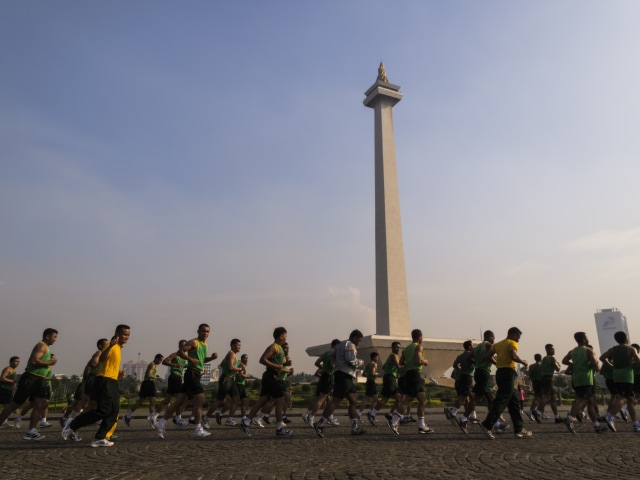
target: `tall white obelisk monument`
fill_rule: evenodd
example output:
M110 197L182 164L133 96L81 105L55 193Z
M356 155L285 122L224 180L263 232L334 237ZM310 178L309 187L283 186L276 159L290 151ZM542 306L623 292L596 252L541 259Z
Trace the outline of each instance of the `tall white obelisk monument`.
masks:
M364 106L374 109L375 177L375 241L376 263L376 334L366 335L358 347L359 358L368 359L371 352L375 351L379 353L381 359L386 359L391 351L391 343L398 340L404 348L411 343L411 327L409 313L397 173L392 109L402 98L399 86L389 83L385 72L384 65L380 63L377 80L365 93ZM422 342L430 365L422 372L436 382L442 381L441 376L452 364L457 355L461 352L464 339L440 339L425 337ZM330 346L326 344L311 346L306 349L309 356L321 356ZM349 332L327 332L327 340L342 335L345 339ZM417 326L426 333L424 324Z
M389 83L385 72L384 65L380 63L377 80L365 93L364 106L374 109L375 167L375 242L376 264L376 334L397 337L407 337L411 330L409 315L400 208L393 123L392 109L402 98L399 86Z

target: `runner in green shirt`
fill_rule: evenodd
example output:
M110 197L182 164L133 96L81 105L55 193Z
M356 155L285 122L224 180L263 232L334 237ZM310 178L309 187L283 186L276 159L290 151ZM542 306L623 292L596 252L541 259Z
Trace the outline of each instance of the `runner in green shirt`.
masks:
M378 398L376 379L378 376L378 364L379 354L376 352L371 352L370 357L370 362L365 366L364 375L366 379L365 388L365 396L364 396L361 408L364 410L369 404L373 407L377 404Z
M315 395L311 401L308 410L301 415L305 423L312 426L314 422L314 416L324 402L333 391L334 379L335 349L340 342L339 338L331 341L331 348L323 353L315 362L315 367L318 369L315 375L319 378L316 390ZM340 424L334 418L332 413L328 419L328 423L337 427Z
M169 355L163 360L162 364L169 367L169 375L167 381L167 393L165 398L161 404L157 406L157 414L161 413L165 408L169 408L171 401L177 402L179 394L183 391L183 382L184 372L189 362L178 354L181 350L186 352L187 340L181 339L178 344L178 350ZM181 418L184 407L186 402L182 402L176 409L174 413L173 423L179 427L184 427L188 425L188 421Z
M542 358L541 354L537 353L534 356L534 363L528 367L528 374L531 381L534 397L527 415L532 421L534 420L541 424L541 413L538 408L542 400L542 377L541 366Z
M453 374L455 374L455 388L457 397L452 407L444 407L444 412L447 419L457 426L465 433L467 433L468 420L466 416L462 415L459 421L456 416L457 412L460 407L467 404L472 394L473 375L475 370L475 362L473 342L468 340L463 343L464 351L456 358L453 364Z
M398 409L394 414L391 421L386 422L388 426L395 435L399 435L398 426L404 415L408 413L408 409L411 402L416 399L418 403L417 409L418 419L418 434L430 434L436 432L425 424L425 407L426 395L424 383L421 373L423 366L428 366L428 360L423 356L424 350L422 344L423 338L422 331L418 329L414 329L411 333L412 343L404 349L400 361L400 365L404 365L406 370L405 379L405 388L402 399Z
M574 418L583 411L586 405L589 416L593 423L595 432L601 433L607 430L599 425L596 407L596 400L594 384L594 373L600 370L600 365L594 354L593 349L589 347L589 342L585 332L576 332L574 336L577 346L573 349L562 359L562 363L571 367L572 371L572 381L575 394L575 398L570 411L565 420L565 424L570 432L574 434L576 433L574 426Z
M635 397L633 389L634 381L633 363L640 364L640 358L636 349L630 346L627 334L623 331L619 331L614 334L614 339L619 343L600 356L600 360L604 363L608 363L612 365L613 369L613 380L615 384L615 389L619 396L615 401L611 402L610 406L605 415L605 419L610 430L615 432L614 417L620 410L622 406L622 402L626 399L628 413L633 422L633 426L634 432L640 432L640 422L637 421L635 407Z
M476 345L473 352L475 363L473 394L470 399L465 409L464 417L468 418L473 423L477 423L477 418L475 410L476 403L484 397L487 402L487 408L490 408L494 399L491 372L492 367L495 363L495 355L486 355L490 350L495 340L495 334L490 330L486 330L483 334L483 341Z
M389 399L395 398L395 402L388 413L385 415L388 421L392 419L392 415L396 410L401 397L398 387L398 379L400 368L399 359L399 355L401 343L396 341L392 343L391 347L392 351L383 365L383 385L380 398L377 403L367 414L367 418L372 425L376 425L376 421L375 416L378 411L385 406Z
M215 352L209 356L208 353L208 346L206 342L211 330L209 324L199 324L197 337L187 342L184 350L179 350L178 355L189 362L184 374L184 389L178 396L178 400L166 410L164 417L160 418L156 424L156 431L161 438L164 438L165 432L165 424L189 396L193 398L193 413L195 425L194 436L201 438L205 438L211 434L203 428L202 417L202 409L205 401L204 392L204 388L201 382L201 378L204 371L204 364L216 359L219 356Z
M564 421L559 417L556 401L555 391L553 383L554 374L560 371L560 364L555 358L555 350L552 344L545 345L546 356L542 358L541 365L541 373L542 377L541 382L541 388L542 398L539 409L540 411L544 411L544 405L549 404L554 415L555 423L561 423ZM538 417L535 418L539 421Z
M212 403L203 418L203 423L207 423L204 419L215 413L216 422L220 425L223 417L222 409L225 405L225 400L228 396L230 400L229 410L229 416L225 424L227 426L235 426L236 424L233 419L233 416L240 400L239 393L236 381L236 375L243 370L236 362L237 356L241 348L241 341L235 337L230 343L230 349L220 364L221 368L221 374L218 383L218 391L216 397L216 401Z
M58 336L58 331L52 328L46 328L43 333L42 340L35 345L31 353L24 372L19 379L16 391L11 402L5 406L0 415L0 425L8 418L10 414L29 399L33 398L34 406L30 421L30 430L23 436L23 440L41 440L46 437L40 434L36 428L45 411L49 404L50 392L47 382L50 377L49 369L57 363L57 359L50 351L49 347L54 344Z
M286 342L287 338L287 330L283 327L276 327L273 332L273 343L267 347L260 359L260 363L266 367L262 377L262 385L259 399L254 405L246 418L240 422L242 433L246 436L251 436L250 429L251 421L256 417L258 413L267 403L271 399L275 400L276 429L275 436L289 436L294 433L290 430L286 429L283 420L285 394L287 389L285 381L281 377L281 373L288 370L286 356L283 346Z

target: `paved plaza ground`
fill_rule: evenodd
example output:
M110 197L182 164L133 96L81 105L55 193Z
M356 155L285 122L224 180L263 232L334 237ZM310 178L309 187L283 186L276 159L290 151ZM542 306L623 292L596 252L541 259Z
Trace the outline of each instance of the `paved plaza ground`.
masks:
M178 429L168 425L165 440L161 440L142 417L134 418L129 428L120 420L114 447L93 449L89 443L95 428L81 429L82 443L64 442L60 436L60 428L55 417L50 419L55 425L41 431L47 437L38 443L21 440L26 429L0 429L0 478L7 480L20 479L228 479L232 478L253 479L336 479L387 478L514 479L523 480L636 478L640 477L640 433L633 433L631 424L618 422L618 433L594 434L590 424L577 424L578 435L572 436L563 424L555 425L551 419L540 425L526 421L526 426L535 433L530 439L516 439L511 429L494 440L488 440L477 426L472 426L469 435L465 435L446 420L440 409L429 409L426 422L437 431L431 435L418 435L416 423L401 427L401 437L395 437L384 423L384 417L379 415L379 426L362 425L368 433L352 438L344 412L337 418L343 425L327 428L325 439L318 438L313 429L303 423L298 410L292 417L292 438L275 438L273 425L264 429L252 428L252 438L244 438L239 428L212 425L210 438L194 440L191 427Z

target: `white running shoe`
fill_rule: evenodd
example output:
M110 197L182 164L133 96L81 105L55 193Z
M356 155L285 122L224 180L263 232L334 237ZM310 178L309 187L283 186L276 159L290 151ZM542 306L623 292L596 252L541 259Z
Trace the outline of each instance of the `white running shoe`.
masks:
M164 439L165 429L166 420L163 418L156 423L156 427L155 428L157 433L160 437L160 438Z
M524 429L520 430L522 431L516 432L514 434L515 438L519 438L521 439L528 438L532 436L532 432L528 430Z
M198 429L194 431L194 436L198 438L205 438L211 435L211 433L203 429Z
M254 417L251 422L253 424L261 428L265 428L265 426L261 419L258 417Z
M370 412L372 411L368 411L366 415L368 420L371 425L376 426L376 420L375 415Z
M153 415L148 417L147 416L147 420L152 429L155 429L157 421L157 416Z
M114 442L110 441L106 439L100 439L102 440L93 439L91 443L91 447L110 447L114 445Z
M608 411L605 415L605 419L607 426L612 432L616 432L615 423L614 425L614 420L613 416L609 414L609 412Z
M177 419L175 418L174 417L173 422L177 427L185 427L189 425L189 423L187 420L181 419Z
M208 418L206 415L203 415L201 421L202 427L205 429L210 429L210 426Z
M251 437L250 426L250 422L249 424L248 419L243 419L240 423L241 430L244 436L249 437Z
M398 425L398 424L393 425L392 421L388 420L386 421L387 425L394 435L399 436Z

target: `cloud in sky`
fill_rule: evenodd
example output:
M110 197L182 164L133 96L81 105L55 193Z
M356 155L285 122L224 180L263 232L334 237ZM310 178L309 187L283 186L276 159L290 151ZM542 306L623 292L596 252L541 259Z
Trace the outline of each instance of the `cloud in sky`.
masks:
M567 248L576 251L595 251L615 253L633 251L640 252L640 226L622 230L604 230L595 232L574 240L568 243Z
M186 4L145 2L53 5L43 1L34 9L15 2L3 6L0 24L0 162L0 315L4 325L0 351L25 357L45 326L60 329L58 372L78 373L92 351L96 335L105 337L120 320L133 325L129 359L173 351L177 337L192 337L199 322L213 326L211 348L223 353L232 337L240 335L258 375L257 361L275 326L286 325L298 370L313 370L304 348L345 336L353 327L374 334L375 314L373 183L373 121L371 111L362 106L363 93L374 81L379 60L384 60L391 82L400 84L405 98L393 109L411 322L433 337L478 338L480 328L492 328L499 336L514 323L523 328L522 350L529 358L550 340L561 350L571 348L573 330L592 331L595 308L618 307L628 316L632 336L638 316L636 286L640 264L638 215L640 64L631 60L640 35L635 23L640 7L633 2L542 2L535 5L409 2L390 19L388 2L353 2L332 6L294 3Z

